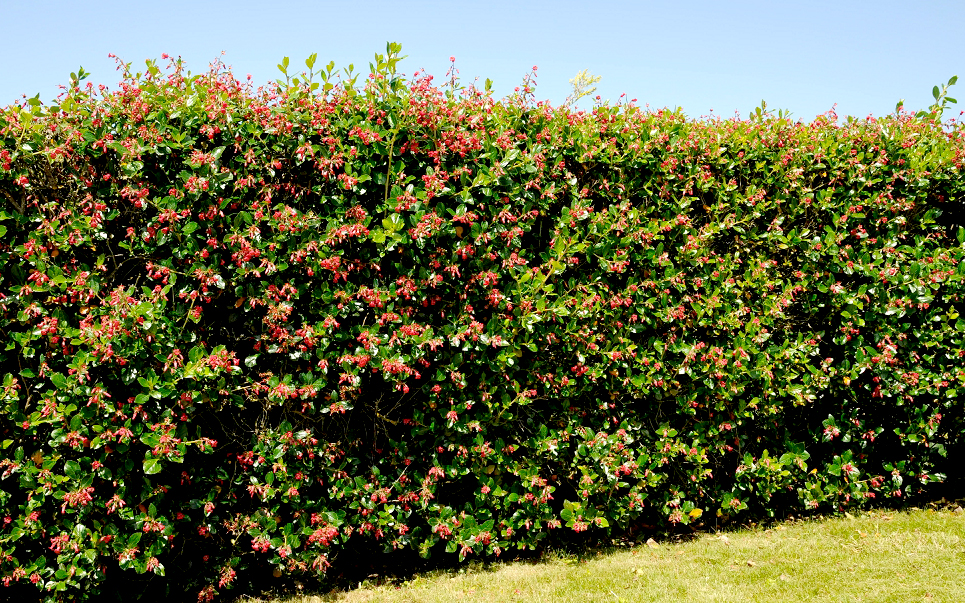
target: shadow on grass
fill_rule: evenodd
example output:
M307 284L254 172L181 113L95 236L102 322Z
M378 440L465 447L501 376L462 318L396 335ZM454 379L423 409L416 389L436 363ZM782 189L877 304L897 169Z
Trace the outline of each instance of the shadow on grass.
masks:
M663 555L667 549L688 548L689 544L706 536L718 534L722 543L734 542L734 551L744 535L778 533L782 530L803 528L812 525L855 517L850 513L824 515L815 513L757 522L707 522L696 528L681 528L673 532L639 531L635 538L605 541L587 539L581 542L571 541L555 547L503 556L495 560L476 560L460 563L451 555L410 564L407 572L387 565L337 577L329 576L326 584L300 586L292 581L283 588L264 588L259 595L237 598L235 603L307 603L334 602L361 596L360 600L368 600L362 591L399 591L399 597L412 593L412 588L426 584L480 578L505 570L510 564L525 567L545 566L547 570L560 564L574 568L594 566L591 562L615 558L629 551L650 551L650 555ZM853 513L892 522L890 514L918 510L949 512L964 516L965 499L934 498L910 500L904 505L879 505L872 509ZM828 534L849 533L852 529L835 524L828 527Z

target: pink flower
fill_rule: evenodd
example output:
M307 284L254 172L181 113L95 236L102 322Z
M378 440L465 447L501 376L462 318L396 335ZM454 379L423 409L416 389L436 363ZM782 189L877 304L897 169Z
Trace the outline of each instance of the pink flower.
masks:
M65 493L63 497L64 502L62 506L62 513L64 513L67 507L85 506L93 500L91 494L94 490L93 486L71 492Z

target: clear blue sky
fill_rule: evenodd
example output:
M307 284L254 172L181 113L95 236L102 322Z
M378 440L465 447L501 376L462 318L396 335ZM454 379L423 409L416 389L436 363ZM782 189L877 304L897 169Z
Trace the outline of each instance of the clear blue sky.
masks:
M90 81L114 87L119 78L109 52L143 69L144 60L166 53L182 56L193 73L204 71L212 60L222 56L240 79L251 73L256 83L267 83L279 75L275 66L286 55L296 67L315 51L321 65L333 59L339 68L352 63L365 72L374 52L383 52L387 41L399 41L407 58L400 67L407 75L422 67L442 81L453 55L463 81L493 79L498 96L508 94L536 64L539 68L537 97L560 105L570 91L569 80L582 68L602 77L597 93L614 101L623 93L654 108L681 106L688 116L747 114L765 98L770 108L790 110L794 117L809 120L837 105L838 115L887 115L902 97L910 110L931 105L931 87L958 73L964 80L949 93L962 101L945 117L956 116L965 106L965 30L962 0L870 1L847 0L587 1L468 0L230 1L5 0L0 12L3 23L5 56L0 63L0 106L9 104L25 93L49 102L80 64L92 74Z

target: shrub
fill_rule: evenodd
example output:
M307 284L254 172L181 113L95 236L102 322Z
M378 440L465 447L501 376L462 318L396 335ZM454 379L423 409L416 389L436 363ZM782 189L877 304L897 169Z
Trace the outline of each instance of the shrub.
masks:
M853 506L907 496L944 477L948 447L961 446L963 369L961 171L965 150L962 127L943 128L936 111L837 124L832 114L804 124L762 111L750 120L689 121L679 112L602 104L587 112L535 102L532 75L516 95L497 101L486 91L397 73L399 47L391 44L364 84L307 60L307 73L270 86L254 89L220 66L193 76L176 59L134 75L126 63L118 91L97 90L77 74L55 106L9 106L0 116L2 387L2 573L5 584L35 583L50 601L89 597L125 579L164 593L168 571L203 600L272 572L289 580L322 577L373 551L495 556L583 533L619 535L635 529Z

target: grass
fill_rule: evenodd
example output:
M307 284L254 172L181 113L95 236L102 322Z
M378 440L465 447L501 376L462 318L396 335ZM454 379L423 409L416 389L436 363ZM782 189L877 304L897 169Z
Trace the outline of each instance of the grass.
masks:
M627 602L650 601L724 602L820 601L851 602L956 602L965 600L965 512L960 505L912 510L904 512L875 511L856 516L792 521L766 527L748 527L735 531L703 534L684 542L654 542L592 553L583 557L548 554L542 561L499 564L470 564L458 570L429 573L399 584L364 584L350 591L276 599L269 603L444 602Z

